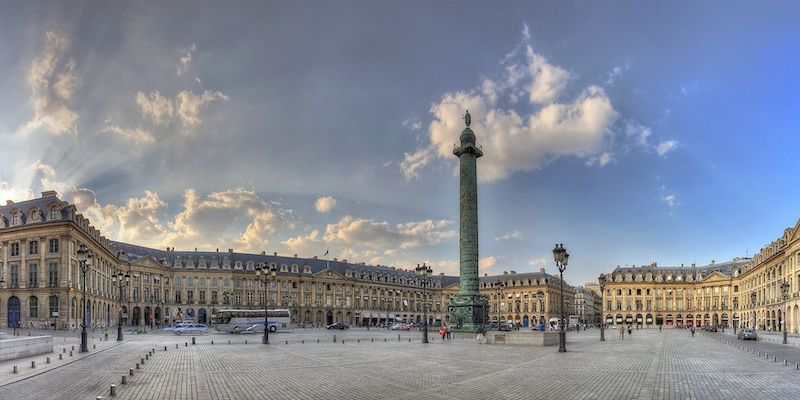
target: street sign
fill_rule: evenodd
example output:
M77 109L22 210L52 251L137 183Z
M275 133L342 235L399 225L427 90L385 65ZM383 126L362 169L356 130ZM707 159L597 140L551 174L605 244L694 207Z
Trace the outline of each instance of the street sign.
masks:
M118 308L118 313L122 313L123 312L123 308L121 307Z

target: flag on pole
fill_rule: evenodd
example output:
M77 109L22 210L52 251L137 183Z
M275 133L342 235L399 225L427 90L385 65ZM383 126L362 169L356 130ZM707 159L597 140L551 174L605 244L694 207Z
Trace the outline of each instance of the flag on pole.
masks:
M329 252L329 249L326 249L326 253L325 251L324 256L327 256Z

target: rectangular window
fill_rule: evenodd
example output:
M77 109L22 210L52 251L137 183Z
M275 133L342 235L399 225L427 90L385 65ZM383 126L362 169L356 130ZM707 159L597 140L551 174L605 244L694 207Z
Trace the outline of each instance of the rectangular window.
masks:
M216 291L211 291L211 300L212 304L216 304L218 301L218 292Z
M59 266L58 262L50 262L48 265L48 287L58 287L58 272Z
M203 287L207 286L206 285L206 278L201 277L201 278L198 279L198 286Z
M38 298L36 297L31 297L29 301L29 313L30 318L38 318Z
M181 302L181 291L177 290L175 292L175 302L180 304Z
M57 239L50 239L49 242L49 252L53 253L57 253L59 250L59 240Z
M10 256L19 256L19 243L12 243L11 246L10 252Z
M181 286L181 277L175 277L174 280L174 285L177 286Z
M187 293L187 303L191 303L190 304L194 302L194 291L192 290L188 290Z
M192 277L187 277L186 280L186 285L189 286L193 286L193 283L194 281Z
M215 287L218 286L218 279L216 277L212 277L214 278L211 278L211 286Z
M206 291L204 290L200 291L199 292L199 301L204 304L206 300Z
M9 269L10 273L10 287L13 288L18 288L19 286L19 265L10 265Z
M28 280L28 287L30 288L34 288L38 287L38 264L36 263L29 263L28 266L28 273L29 271Z
M29 244L29 253L30 255L34 255L38 254L38 241L30 241Z

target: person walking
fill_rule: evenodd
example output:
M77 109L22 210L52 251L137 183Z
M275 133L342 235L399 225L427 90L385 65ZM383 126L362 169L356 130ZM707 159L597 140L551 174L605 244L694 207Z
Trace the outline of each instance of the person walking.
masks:
M691 336L694 337L695 335L695 328L693 325L691 328Z
M632 337L632 327L629 323L627 327L628 335L628 336L629 341Z
M621 323L617 325L619 334L619 339L624 339L624 330L625 328Z
M485 337L485 332L481 330L480 330L477 335L477 340L479 345L482 344Z
M450 326L447 326L446 324L445 328L446 334L446 338L448 341L451 340L451 330Z

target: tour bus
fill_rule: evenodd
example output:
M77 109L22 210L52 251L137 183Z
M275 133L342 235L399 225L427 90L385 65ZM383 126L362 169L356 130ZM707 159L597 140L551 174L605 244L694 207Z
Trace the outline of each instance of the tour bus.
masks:
M254 331L263 332L265 319L265 310L245 310L230 309L226 310L219 310L216 314L216 330L222 332L238 333L244 331L251 327L250 332ZM290 310L286 309L275 309L273 310L267 310L269 327L269 332L274 332L280 330L287 330L291 328L291 319Z

